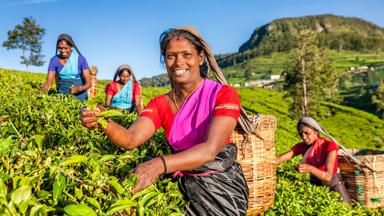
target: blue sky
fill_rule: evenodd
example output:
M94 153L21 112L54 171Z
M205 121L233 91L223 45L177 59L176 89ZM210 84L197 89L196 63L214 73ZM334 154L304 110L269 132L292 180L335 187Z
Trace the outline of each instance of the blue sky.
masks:
M192 25L197 27L212 49L215 54L233 52L237 51L240 45L248 39L255 28L279 18L292 17L330 13L350 17L360 17L384 28L384 0L259 0L157 0L56 0L0 0L0 44L7 39L7 32L23 22L23 17L32 16L40 26L46 29L46 33L43 39L43 52L46 63L40 67L30 67L28 71L46 73L49 60L54 54L56 39L61 32L70 34L90 65L96 65L99 70L99 79L111 79L118 65L126 63L132 66L138 79L166 72L160 61L159 43L158 41L160 34L168 28L187 25ZM9 50L0 46L0 68L25 70L25 66L20 64L21 50Z

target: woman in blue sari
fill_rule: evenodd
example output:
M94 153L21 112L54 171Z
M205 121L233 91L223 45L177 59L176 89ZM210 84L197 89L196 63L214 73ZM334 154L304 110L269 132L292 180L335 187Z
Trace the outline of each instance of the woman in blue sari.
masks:
M105 103L107 107L113 107L125 110L129 110L131 112L136 110L139 114L142 108L141 105L141 101L140 86L135 77L132 69L128 64L123 64L117 69L112 82L107 86L106 93L106 101Z
M56 80L57 92L64 94L71 94L75 95L78 100L82 101L88 99L88 94L87 90L91 87L90 74L88 64L86 60L80 53L73 40L71 36L67 34L62 34L57 38L56 51L55 56L51 58L48 69L48 73L47 80L42 87L41 91L45 92L48 91L53 82Z

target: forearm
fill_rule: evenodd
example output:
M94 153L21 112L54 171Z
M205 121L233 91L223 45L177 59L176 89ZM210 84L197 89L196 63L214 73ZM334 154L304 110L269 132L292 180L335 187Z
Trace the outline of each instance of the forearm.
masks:
M142 109L140 97L140 95L136 95L135 98L135 102L137 109L137 113L138 111L139 115Z
M323 171L313 166L312 167L311 171L310 173L322 181L327 182L327 183L331 181L333 175L333 171L331 170Z
M175 154L164 156L166 163L167 169L167 173L171 173L177 171L183 171L192 170L201 166L211 161L213 161L218 153L213 148L209 148L209 147L208 143L202 143L200 144L195 146L189 149Z
M120 147L127 149L132 149L136 147L137 145L134 140L132 135L130 134L129 130L112 121L113 120L108 120L107 126L106 129L102 128L102 130L108 137L113 143Z
M290 151L288 152L287 152L283 154L276 159L276 165L280 165L279 164L291 159L293 157L293 153L294 152Z
M85 85L81 86L81 91L85 91L89 89L92 85L93 84L89 81L86 81Z

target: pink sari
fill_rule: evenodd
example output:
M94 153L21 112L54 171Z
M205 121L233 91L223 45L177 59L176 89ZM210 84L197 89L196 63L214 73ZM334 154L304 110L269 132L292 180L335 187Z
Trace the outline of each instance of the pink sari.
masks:
M205 141L206 141L208 133L209 125L211 121L217 94L222 86L221 84L205 78L200 85L190 97L185 102L177 113L172 124L169 137L169 143L175 151L182 151L192 147Z

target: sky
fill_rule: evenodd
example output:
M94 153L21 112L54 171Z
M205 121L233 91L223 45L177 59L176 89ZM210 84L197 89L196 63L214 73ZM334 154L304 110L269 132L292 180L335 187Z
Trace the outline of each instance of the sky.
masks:
M0 0L0 44L7 40L7 32L23 22L24 17L31 17L47 31L43 38L42 52L45 63L42 67L29 67L27 71L42 73L47 73L49 60L54 55L57 37L62 33L67 33L71 35L80 51L85 57L90 65L95 65L98 69L98 79L112 79L117 67L122 64L129 64L133 68L135 76L139 79L165 73L165 68L160 61L159 40L161 33L170 28L189 25L196 27L210 46L215 55L238 51L239 47L250 38L253 31L258 27L280 18L297 17L310 15L331 14L349 17L359 17L384 28L384 0L192 0L188 1L184 0ZM0 68L20 70L26 70L26 66L20 64L21 50L9 50L0 46Z

